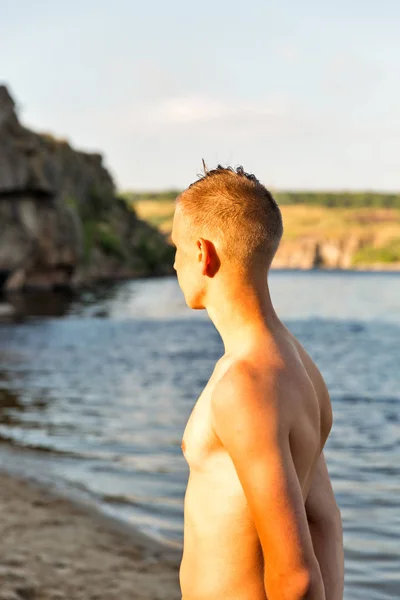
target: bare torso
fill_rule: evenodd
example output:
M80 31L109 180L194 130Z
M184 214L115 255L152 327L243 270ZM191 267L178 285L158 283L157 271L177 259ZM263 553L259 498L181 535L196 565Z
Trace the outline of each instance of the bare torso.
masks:
M179 577L183 600L265 600L263 573L263 556L258 536L242 488L231 459L216 434L212 422L210 398L216 383L236 359L225 355L217 363L209 381L195 404L186 426L182 442L182 450L190 468L189 478L184 501L184 545ZM332 417L329 396L319 371L308 355L291 333L282 325L278 332L259 347L246 354L246 359L262 371L266 371L272 353L284 358L287 368L287 376L301 392L300 401L282 406L282 411L290 411L293 424L290 434L290 443L293 458L305 501L310 487L315 465L329 431Z

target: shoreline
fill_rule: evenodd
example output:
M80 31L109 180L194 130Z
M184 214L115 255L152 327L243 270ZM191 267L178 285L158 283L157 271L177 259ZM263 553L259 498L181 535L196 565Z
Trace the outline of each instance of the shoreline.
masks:
M16 289L8 289L4 286L0 286L0 296L7 297L17 296L21 294L33 292L64 292L78 295L83 292L95 289L99 286L117 284L121 282L133 281L145 279L154 279L172 277L177 277L173 271L168 273L152 274L142 274L131 276L125 276L103 277L86 281L78 285L73 283L60 285L25 285L24 287ZM323 273L328 272L363 273L400 273L400 263L376 263L351 266L352 267L316 266L307 266L284 264L278 261L275 267L272 263L270 270L271 272L278 271L319 272Z
M33 480L0 469L0 533L2 541L0 549L0 600L146 600L180 600L179 571L182 552L149 537L132 526L102 512L97 507L86 502L69 498Z

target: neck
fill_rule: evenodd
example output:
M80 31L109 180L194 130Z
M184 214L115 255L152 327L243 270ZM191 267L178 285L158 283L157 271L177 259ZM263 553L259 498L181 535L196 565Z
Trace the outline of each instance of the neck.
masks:
M244 278L240 278L229 275L213 281L214 285L207 295L206 309L211 320L214 324L222 339L226 354L237 355L244 352L255 344L260 337L271 332L280 322L271 301L267 277L266 273L264 276L252 281Z

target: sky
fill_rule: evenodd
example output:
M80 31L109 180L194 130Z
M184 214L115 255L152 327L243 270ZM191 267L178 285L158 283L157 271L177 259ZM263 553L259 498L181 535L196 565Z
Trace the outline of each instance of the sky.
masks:
M18 115L25 126L66 139L77 149L101 152L119 190L155 190L187 187L202 170L202 157L210 169L217 164L242 166L272 189L400 190L400 2L396 0L336 0L330 3L319 0L230 0L170 0L56 1L0 0L0 83L6 84L18 107Z

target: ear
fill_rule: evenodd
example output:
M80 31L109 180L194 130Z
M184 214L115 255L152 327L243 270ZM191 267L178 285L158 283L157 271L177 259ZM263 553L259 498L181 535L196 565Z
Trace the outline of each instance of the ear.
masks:
M202 263L201 268L201 274L210 277L214 277L218 270L220 266L220 261L215 247L213 243L209 240L200 237L197 241L197 246L199 250L198 257L200 262Z

